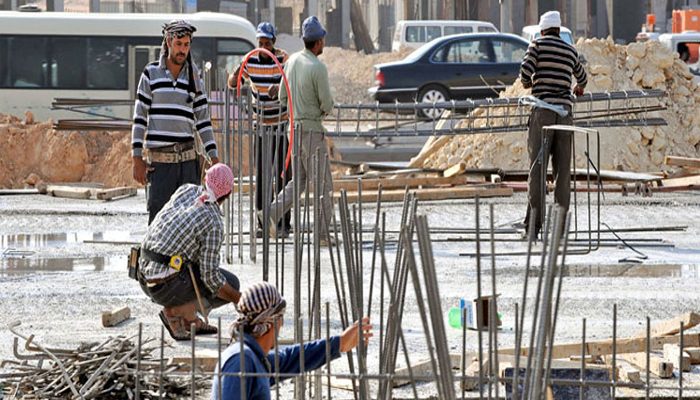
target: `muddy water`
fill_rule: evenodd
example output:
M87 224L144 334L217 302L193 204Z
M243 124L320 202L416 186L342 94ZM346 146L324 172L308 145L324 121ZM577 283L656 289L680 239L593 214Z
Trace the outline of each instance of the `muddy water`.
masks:
M139 241L132 237L128 231L107 231L103 232L83 231L39 234L12 234L0 235L0 271L4 273L13 273L51 271L93 271L120 270L126 267L126 255L100 255L98 251L91 252L90 256L85 255L85 247L103 244L126 244Z

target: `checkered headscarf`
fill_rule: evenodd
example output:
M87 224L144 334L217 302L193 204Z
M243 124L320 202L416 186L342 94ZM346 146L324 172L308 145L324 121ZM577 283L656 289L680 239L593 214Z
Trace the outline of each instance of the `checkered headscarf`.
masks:
M243 328L244 332L248 333L256 337L260 337L273 327L276 320L284 315L286 303L274 285L267 282L261 282L253 285L244 290L238 302L237 307L240 317L234 322L233 329L234 336Z
M234 182L234 176L232 171L226 164L218 163L209 168L206 172L205 183L205 191L198 199L198 204L202 204L207 202L214 203L222 197L228 195L232 190Z

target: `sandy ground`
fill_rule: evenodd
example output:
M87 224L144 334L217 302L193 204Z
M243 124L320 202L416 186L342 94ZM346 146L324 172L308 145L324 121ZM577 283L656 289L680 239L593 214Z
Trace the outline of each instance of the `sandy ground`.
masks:
M128 245L84 243L88 241L139 241L145 233L147 217L143 192L136 197L110 202L71 200L39 196L0 196L0 250L30 251L34 254L23 259L6 252L0 260L0 359L12 359L12 335L5 326L14 321L21 321L20 331L36 335L36 341L52 347L75 347L82 341L100 341L111 335L136 335L139 323L143 324L144 337L159 337L161 328L157 315L159 307L147 299L136 283L127 277L125 268ZM613 303L618 305L618 333L620 337L630 336L643 328L646 316L656 321L700 309L700 197L697 192L667 194L654 194L653 198L623 197L618 194L606 194L600 219L614 228L682 225L688 227L685 232L647 232L622 234L626 238L661 239L676 246L672 248L638 248L649 257L642 265L622 265L618 260L635 254L626 249L603 248L588 255L567 257L567 264L572 266L565 277L557 327L557 342L575 342L581 339L582 319L586 319L587 340L611 338ZM463 297L470 298L476 294L476 260L458 254L475 251L473 243L439 240L461 235L433 235L433 245L444 314ZM513 346L515 304L520 301L524 279L525 257L496 257L496 291L500 293L499 310L503 317L503 328L499 333L499 346ZM419 204L419 212L428 215L431 227L474 228L474 202L470 200ZM403 326L413 363L427 358L428 354L412 285L409 281ZM273 260L271 281L279 280L289 304L283 337L292 337L293 272L291 266L291 246L287 246L283 279ZM508 224L524 215L525 197L519 194L511 198L493 200L496 227ZM246 245L243 264L233 253L234 263L224 266L239 276L244 286L262 278L262 265L249 262ZM115 328L102 328L100 319L101 311L123 306L130 306L133 318ZM321 299L331 304L331 333L340 329L333 284L322 284ZM400 219L400 203L384 204L388 230L397 230ZM366 303L368 299L372 255L371 245L366 245L363 254ZM450 349L461 353L461 330L446 326ZM226 328L236 316L232 306L213 311L212 318L220 318ZM190 343L172 343L165 351L170 355L189 355ZM491 293L490 260L484 258L482 284L483 291ZM523 242L497 242L497 252L526 250ZM369 371L378 371L378 339L369 348ZM216 336L197 338L197 351L216 349L216 340ZM377 284L372 297L375 326L379 324L379 290ZM373 223L376 211L373 205L364 208L363 220L366 228ZM477 333L467 331L467 351L477 351ZM302 311L307 317L307 276L304 271ZM332 282L329 262L322 262L323 282ZM481 225L489 226L488 206L481 208ZM395 247L389 244L387 248L388 265L393 266ZM346 370L344 359L334 362L335 371ZM283 397L290 395L291 384L281 386ZM433 385L422 385L421 394L432 393ZM408 388L396 391L398 396L411 396ZM351 397L350 392L336 391L339 398ZM580 203L580 221L585 219ZM405 364L400 354L399 365ZM534 294L529 294L530 305Z

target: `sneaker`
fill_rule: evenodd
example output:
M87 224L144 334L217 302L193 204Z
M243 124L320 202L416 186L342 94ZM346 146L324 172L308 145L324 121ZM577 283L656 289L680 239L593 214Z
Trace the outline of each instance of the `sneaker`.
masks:
M261 239L263 236L263 232L261 227L258 227L256 230L256 237L257 239Z
M290 234L288 229L284 228L280 228L282 229L278 229L277 232L276 237L279 239L285 239L289 238Z

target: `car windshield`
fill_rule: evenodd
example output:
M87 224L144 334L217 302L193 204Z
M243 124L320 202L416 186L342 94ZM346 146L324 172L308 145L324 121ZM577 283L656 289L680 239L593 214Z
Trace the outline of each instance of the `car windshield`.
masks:
M442 40L444 38L437 38L424 44L411 53L406 57L405 57L403 61L410 63L418 61L421 58L427 53L431 51L435 43Z

